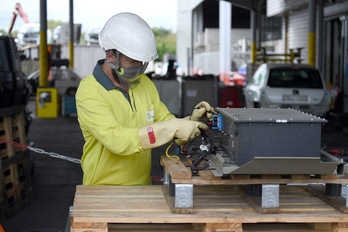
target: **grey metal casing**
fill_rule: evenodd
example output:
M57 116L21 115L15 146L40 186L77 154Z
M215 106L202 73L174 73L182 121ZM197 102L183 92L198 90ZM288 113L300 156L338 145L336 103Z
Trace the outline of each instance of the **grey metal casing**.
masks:
M223 133L221 133L224 146L224 152L234 161L236 165L241 166L251 161L256 157L279 157L320 158L321 144L321 128L322 124L327 122L326 120L315 116L291 109L274 109L232 108L217 108L216 111L222 115Z

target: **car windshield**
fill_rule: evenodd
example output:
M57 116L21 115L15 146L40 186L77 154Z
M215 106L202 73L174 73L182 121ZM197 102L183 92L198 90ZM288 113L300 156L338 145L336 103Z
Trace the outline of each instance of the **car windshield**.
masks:
M285 88L311 88L315 89L319 88L323 88L323 86L319 72L315 70L311 69L303 68L299 69L287 68L275 68L270 70L270 73L268 81L268 86L272 87Z

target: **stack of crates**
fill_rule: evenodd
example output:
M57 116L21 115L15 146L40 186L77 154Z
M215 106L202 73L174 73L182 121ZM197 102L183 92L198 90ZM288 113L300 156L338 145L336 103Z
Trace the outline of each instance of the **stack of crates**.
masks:
M31 160L31 153L25 148L26 138L23 112L24 112L23 106L14 106L0 109L0 190L0 218L10 218L21 210L33 201L33 194L31 178L33 167ZM18 144L16 145L9 144L14 142ZM17 146L20 144L24 146Z

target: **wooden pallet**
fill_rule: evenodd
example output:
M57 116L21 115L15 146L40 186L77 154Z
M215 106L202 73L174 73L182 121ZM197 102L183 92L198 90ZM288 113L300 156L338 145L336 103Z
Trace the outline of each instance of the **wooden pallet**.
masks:
M187 160L182 161L180 160L170 159L165 156L161 156L160 162L170 176L173 183L191 183L195 185L243 185L271 183L284 184L299 184L320 183L343 184L348 184L348 176L340 176L333 174L319 174L315 175L295 174L282 175L280 174L264 174L260 175L252 174L237 174L220 177L214 176L212 172L209 169L198 171L198 175L193 175L189 167L190 165Z
M9 218L21 210L31 202L33 198L31 179L31 170L29 162L30 156L30 152L24 149L0 141L0 218ZM5 140L22 144L26 144L25 126L24 123L23 107L19 106L0 109L0 138Z
M327 204L304 189L304 186L283 186L281 193L281 213L260 214L247 202L241 196L234 188L226 186L195 186L194 195L196 201L194 214L173 214L166 201L163 186L77 186L73 207L70 212L70 232L94 231L98 232L115 231L203 231L207 232L218 231L242 232L251 231L286 231L301 232L305 231L336 232L348 232L348 217Z
M274 213L281 212L279 205L279 193L281 185L307 185L306 191L310 191L313 195L325 201L330 205L343 213L348 213L348 203L347 199L339 195L330 197L325 195L326 189L322 187L329 184L339 187L348 184L348 179L346 176L342 177L332 174L328 175L243 175L233 175L222 177L215 177L210 170L199 171L197 175L193 176L188 164L179 160L172 160L167 157L161 156L161 163L164 168L168 187L165 191L167 201L173 213L195 213L194 201L191 188L194 186L209 185L214 186L223 185L236 188L235 189L258 213ZM250 187L265 187L266 191L257 195L250 194ZM275 207L264 205L269 201L275 202ZM319 188L313 184L321 185L321 188ZM182 207L180 201L185 202ZM271 191L266 189L271 187ZM177 197L177 192L181 192ZM270 199L266 199L267 194Z

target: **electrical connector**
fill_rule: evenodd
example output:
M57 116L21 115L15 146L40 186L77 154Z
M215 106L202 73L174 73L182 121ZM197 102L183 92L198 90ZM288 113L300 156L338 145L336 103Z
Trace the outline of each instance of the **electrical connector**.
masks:
M223 131L221 130L223 130L222 115L220 114L216 115L213 115L212 120L212 129L217 130Z

